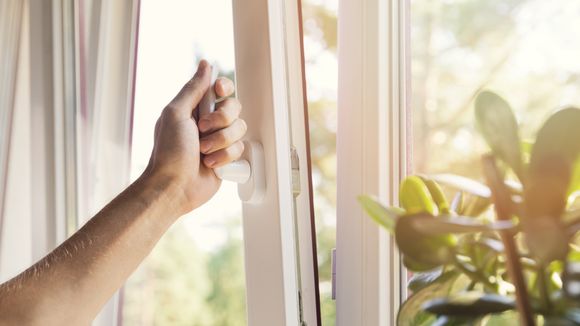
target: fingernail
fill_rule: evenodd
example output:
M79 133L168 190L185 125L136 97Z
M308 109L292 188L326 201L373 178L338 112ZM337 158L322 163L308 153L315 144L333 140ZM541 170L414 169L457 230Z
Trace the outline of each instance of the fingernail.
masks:
M219 79L218 82L219 82L219 86L221 89L220 94L224 95L222 96L227 96L232 93L234 92L233 86L232 83L227 82L225 79Z
M211 167L213 167L215 163L215 160L211 158L206 158L204 161L206 165L206 166Z
M198 125L199 129L202 133L208 131L210 128L210 121L207 119L203 119L199 121Z
M202 141L200 147L202 153L206 153L207 152L211 149L212 145L211 142L207 141Z
M200 75L201 73L205 72L206 69L208 65L208 62L205 60L201 60L198 66L197 72L196 70L196 75Z

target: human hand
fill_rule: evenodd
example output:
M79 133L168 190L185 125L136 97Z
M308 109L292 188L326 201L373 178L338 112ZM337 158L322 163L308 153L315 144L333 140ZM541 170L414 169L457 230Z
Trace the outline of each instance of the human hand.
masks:
M247 125L239 116L241 109L241 103L236 98L228 98L217 104L215 112L199 118L199 123L195 122L194 114L200 101L210 86L211 66L205 61L201 61L195 75L182 89L163 111L156 124L154 146L149 164L144 174L151 177L164 185L168 184L177 191L179 216L200 206L211 198L219 188L221 181L214 173L213 168L222 166L240 158L244 150L242 139L247 129ZM216 96L223 98L230 96L234 93L234 83L227 78L219 78L215 85Z

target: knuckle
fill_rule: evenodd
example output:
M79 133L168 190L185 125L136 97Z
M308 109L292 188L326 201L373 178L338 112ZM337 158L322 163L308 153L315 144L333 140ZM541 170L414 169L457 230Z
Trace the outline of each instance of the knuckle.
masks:
M226 126L232 123L232 118L229 113L223 110L221 110L216 112L216 118L221 126Z
M162 112L161 116L159 120L160 121L167 118L171 119L177 117L178 113L178 106L174 105L176 104L172 102L166 106Z
M242 109L242 105L240 101L236 98L232 98L232 106L235 108L236 116L237 114L238 116Z
M247 124L244 119L239 119L236 121L239 121L240 126L243 133L244 135L247 132L248 128Z
M226 130L222 130L216 134L217 141L222 144L227 143L229 138L228 132Z
M240 143L242 142L238 142L227 148L227 154L228 158L234 160L240 157L243 152L243 144Z

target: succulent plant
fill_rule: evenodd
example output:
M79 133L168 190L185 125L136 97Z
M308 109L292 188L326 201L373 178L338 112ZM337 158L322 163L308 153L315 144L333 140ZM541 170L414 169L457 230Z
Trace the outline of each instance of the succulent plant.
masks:
M508 103L494 92L484 91L475 100L475 115L477 128L489 146L490 151L482 156L483 182L452 174L436 175L410 175L401 182L399 196L400 207L388 207L375 198L364 196L359 197L359 201L370 217L394 236L406 268L413 273L408 284L411 295L402 305L398 314L398 325L512 325L519 321L523 325L580 325L580 244L576 245L580 229L580 211L574 204L580 190L580 109L570 108L562 109L551 115L538 132L534 142L523 142L520 138L517 120Z

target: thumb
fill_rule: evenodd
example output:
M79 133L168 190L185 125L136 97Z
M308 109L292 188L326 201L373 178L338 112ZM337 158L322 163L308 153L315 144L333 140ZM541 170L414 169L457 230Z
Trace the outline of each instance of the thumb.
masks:
M187 82L176 96L170 103L171 110L174 110L177 115L182 118L191 118L193 112L210 86L211 72L210 66L206 60L202 60L199 65L197 71L193 77Z

